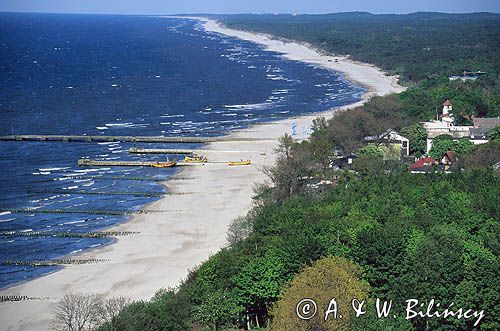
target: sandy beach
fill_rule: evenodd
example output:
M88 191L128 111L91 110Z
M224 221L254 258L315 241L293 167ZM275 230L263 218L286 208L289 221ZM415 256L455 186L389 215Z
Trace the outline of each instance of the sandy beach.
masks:
M71 265L58 272L0 291L0 296L22 295L49 299L0 303L0 330L48 330L53 306L66 292L100 293L109 296L124 296L134 300L150 298L159 288L174 287L187 275L188 269L192 269L226 244L226 230L232 220L245 214L251 208L254 183L266 181L261 167L272 165L276 157L272 152L276 145L278 137L290 131L293 122L297 125L297 139L304 139L302 128L310 127L312 120L318 116L331 117L336 111L348 109L361 104L372 95L383 95L400 92L405 88L398 85L396 77L386 76L384 72L371 65L355 62L341 56L326 56L300 43L286 43L266 36L228 29L211 20L201 19L206 30L245 39L265 46L266 50L280 52L286 58L315 64L341 72L350 80L366 87L369 91L364 96L364 100L356 104L318 114L287 119L270 123L259 124L238 132L232 132L231 137L247 137L270 138L266 140L249 142L233 141L211 143L205 146L209 161L220 161L252 159L252 166L230 167L223 163L191 166L181 172L177 180L163 182L169 192L190 194L168 196L149 205L146 209L167 210L177 210L169 213L140 215L109 230L116 231L135 231L141 234L117 238L115 243L101 249L81 254L80 259L101 259L109 262L81 265Z

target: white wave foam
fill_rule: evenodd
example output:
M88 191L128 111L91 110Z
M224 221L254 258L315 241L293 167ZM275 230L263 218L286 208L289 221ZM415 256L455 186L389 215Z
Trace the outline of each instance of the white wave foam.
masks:
M231 105L227 105L223 106L224 108L233 109L253 109L255 110L264 109L270 106L271 106L271 104L266 102L267 103L248 104Z
M43 168L37 169L40 171L55 171L68 169L71 167L55 167L53 168Z
M182 117L184 117L184 114L165 114L167 115L162 115L159 117L166 118Z
M74 224L83 223L87 221L85 220L77 220L79 221L74 221L66 222L59 225L67 225Z

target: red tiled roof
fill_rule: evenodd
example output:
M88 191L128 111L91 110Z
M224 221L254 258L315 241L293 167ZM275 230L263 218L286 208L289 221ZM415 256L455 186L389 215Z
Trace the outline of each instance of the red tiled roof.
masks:
M447 151L443 154L443 158L445 156L449 158L447 159L453 160L455 158L455 154L454 151L453 151L449 150L451 151Z
M445 154L448 158L452 159L451 158L455 157L455 152L453 151L445 151L443 157Z
M427 165L431 165L439 163L431 157L425 157L421 159L410 165L411 170L421 168Z

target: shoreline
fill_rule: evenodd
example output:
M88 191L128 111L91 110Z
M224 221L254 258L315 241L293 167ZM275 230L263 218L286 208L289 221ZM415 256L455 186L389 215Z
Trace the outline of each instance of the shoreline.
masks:
M232 131L229 137L264 137L274 139L269 141L236 142L235 141L207 143L203 148L210 151L207 155L210 161L228 161L227 150L242 151L234 159L252 159L252 166L230 167L223 163L189 167L169 178L195 177L193 180L185 179L161 182L171 192L193 192L193 194L168 196L147 204L148 209L167 210L171 209L180 210L174 213L137 215L107 229L118 231L138 231L139 235L115 238L111 244L74 255L76 257L109 260L109 262L86 265L67 265L61 270L1 290L0 295L26 295L30 297L59 298L66 292L90 292L113 296L124 296L135 300L148 299L162 287L176 287L189 271L225 246L227 226L237 217L245 215L252 205L253 185L266 179L261 169L274 163L275 157L272 152L277 142L277 138L290 131L291 124L296 124L298 128L309 127L313 119L322 116L329 118L338 112L353 108L362 104L372 95L384 95L405 90L400 85L393 85L397 78L388 76L371 65L364 65L333 56L323 55L298 43L284 43L265 36L225 28L215 21L197 17L182 17L180 18L202 20L204 28L209 32L216 32L266 45L267 50L282 53L285 58L316 64L343 73L345 79L359 83L368 89L359 102L322 112L283 119L262 124L254 124L240 131ZM28 301L0 303L0 317L3 322L0 330L43 330L49 327L52 309L56 299L48 301ZM297 139L307 139L299 128ZM339 59L339 63L329 62L332 57Z
M301 42L282 40L271 35L227 28L221 23L215 20L196 16L160 16L167 18L180 18L201 21L205 30L210 32L214 32L253 42L260 45L265 46L265 50L280 53L287 59L297 61L318 65L326 69L333 70L341 74L342 78L366 88L367 90L362 97L363 100L375 95L381 96L393 93L398 93L407 89L399 84L397 76L389 76L381 69L371 64L354 61L343 55L329 54L324 54L319 50L308 44Z

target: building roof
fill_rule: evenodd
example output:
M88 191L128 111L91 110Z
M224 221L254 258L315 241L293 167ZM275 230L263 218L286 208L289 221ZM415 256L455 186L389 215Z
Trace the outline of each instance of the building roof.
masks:
M447 98L443 104L443 106L452 106L451 101L448 99Z
M495 128L496 126L500 125L500 118L473 118L474 127L476 128L491 129Z
M455 152L451 151L447 151L443 154L443 158L446 157L452 162L456 161L456 156Z
M491 129L481 128L477 128L471 127L469 130L469 139L476 140L487 140L488 138L488 132L492 130Z
M416 170L424 167L428 165L431 165L439 163L431 157L425 157L423 158L422 158L410 165L410 169L412 170Z
M372 136L368 136L364 137L365 142L366 141L382 141L391 143L392 142L396 143L402 141L407 141L409 140L405 137L401 135L396 131L392 129L388 129L379 135Z

